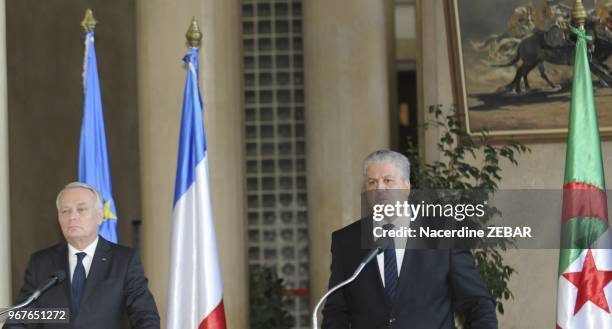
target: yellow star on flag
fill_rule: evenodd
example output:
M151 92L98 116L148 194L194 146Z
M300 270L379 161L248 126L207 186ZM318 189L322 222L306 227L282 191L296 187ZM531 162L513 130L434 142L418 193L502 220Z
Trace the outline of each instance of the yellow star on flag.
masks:
M109 200L105 202L104 207L104 216L103 221L105 221L109 219L117 219L116 215L111 211L111 201Z

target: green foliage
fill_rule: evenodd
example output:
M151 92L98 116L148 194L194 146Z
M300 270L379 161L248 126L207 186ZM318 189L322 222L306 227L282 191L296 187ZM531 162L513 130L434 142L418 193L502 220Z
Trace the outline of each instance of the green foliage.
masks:
M283 301L284 297L282 296L283 280L279 278L275 270L270 268L260 267L251 268L250 279L250 329L289 329L292 325L292 317L283 306Z
M486 191L491 195L498 190L498 185L502 179L501 175L500 160L510 161L513 165L519 165L515 157L521 153L530 152L529 148L520 143L513 143L502 145L491 144L487 136L487 132L483 132L478 138L470 138L463 127L457 113L452 108L446 114L441 105L429 106L429 112L434 119L427 123L425 129L432 125L439 128L441 132L441 137L437 144L437 148L444 157L442 160L425 163L418 155L418 147L411 142L407 153L412 165L412 174L411 180L414 187L419 188L447 190L460 190L473 189ZM504 313L503 301L508 300L514 296L507 286L511 276L516 269L504 264L500 250L506 250L506 244L512 244L512 240L505 240L495 246L485 245L480 249L473 250L474 256L484 281L490 290L499 312ZM497 209L492 208L487 216L480 219L479 225L485 225L492 215L500 213Z

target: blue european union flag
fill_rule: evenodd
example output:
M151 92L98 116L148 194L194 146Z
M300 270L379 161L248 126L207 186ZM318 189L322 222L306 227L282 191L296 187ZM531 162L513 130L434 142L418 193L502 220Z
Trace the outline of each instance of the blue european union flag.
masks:
M104 123L95 49L94 44L94 32L86 32L85 37L84 92L83 120L81 130L79 154L79 167L78 180L96 188L103 198L104 216L104 222L101 224L99 234L107 240L117 244L117 218L115 205L112 195L112 187L111 183Z

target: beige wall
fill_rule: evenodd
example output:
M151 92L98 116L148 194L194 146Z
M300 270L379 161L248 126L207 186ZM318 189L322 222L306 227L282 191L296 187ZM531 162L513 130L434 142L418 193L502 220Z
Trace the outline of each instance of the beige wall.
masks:
M530 328L544 328L554 326L556 314L556 297L558 258L558 250L515 250L505 253L505 261L517 270L510 283L510 288L514 295L514 300L505 303L505 315L499 317L501 328L509 329ZM419 29L423 34L421 49L422 64L420 74L422 85L421 108L436 104L442 104L447 107L453 103L451 79L442 0L429 1L421 0L419 3L422 23ZM528 144L532 151L518 157L519 166L517 167L509 163L501 163L503 181L499 189L560 189L563 183L565 152L565 143L553 143L549 144ZM425 133L425 148L428 161L441 158L435 148L438 132L432 129ZM605 171L612 174L612 142L602 142Z
M131 244L130 220L140 217L138 161L135 56L134 5L132 1L112 0L87 1L57 0L52 1L20 0L6 2L7 60L11 211L11 236L13 296L18 293L29 256L33 251L56 243L62 239L56 222L55 197L60 188L77 177L78 148L82 109L83 32L80 24L86 7L91 7L100 22L96 32L96 45L112 178L119 219L120 242Z
M388 148L390 144L389 91L389 59L394 53L389 46L389 29L387 15L391 14L388 1L352 0L335 1L321 0L304 0L304 37L306 150L309 221L309 265L311 306L313 307L326 290L329 276L331 232L355 221L360 217L359 201L363 178L361 163L368 154L380 148Z
M168 280L168 263L170 255L170 246L172 207L176 174L176 163L181 110L182 92L184 86L185 74L182 58L187 52L184 35L192 15L197 12L199 7L194 0L179 7L164 1L137 1L136 6L138 63L139 133L141 168L141 181L143 221L143 264L149 277L149 286L156 299L161 318L165 321Z

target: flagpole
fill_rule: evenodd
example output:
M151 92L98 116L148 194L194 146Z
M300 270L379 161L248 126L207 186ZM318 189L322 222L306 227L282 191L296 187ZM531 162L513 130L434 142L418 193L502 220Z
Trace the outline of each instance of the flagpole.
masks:
M171 250L170 258L167 315L167 329L196 328L227 329L223 300L223 287L214 226L208 168L208 159L203 117L203 107L198 84L198 52L202 37L197 21L194 16L185 36L189 50L183 59L187 67L180 132L172 225Z
M103 107L94 41L95 29L98 22L94 17L91 9L87 7L81 25L84 30L83 88L83 115L80 138L78 158L78 181L89 184L99 192L103 200L102 204L104 217L99 227L99 235L112 243L118 243L117 230L117 213L113 195L108 152L104 122Z
M572 15L572 25L569 30L576 35L575 58L573 66L572 89L569 115L564 184L563 185L563 203L557 298L557 329L612 329L610 318L610 298L606 296L606 287L612 279L612 269L609 264L612 259L612 251L609 247L610 239L610 232L606 200L607 196L596 105L588 56L587 41L593 38L587 35L585 26L587 14L581 0L576 0Z

